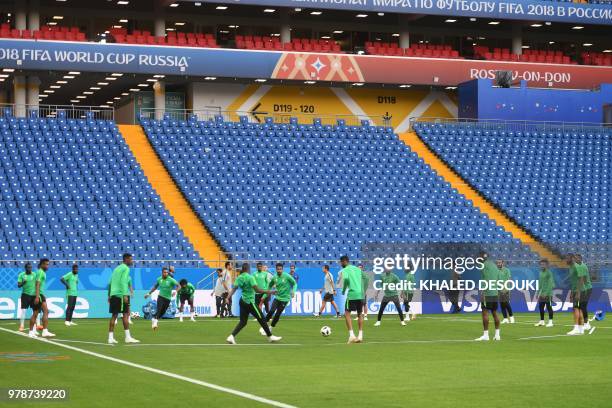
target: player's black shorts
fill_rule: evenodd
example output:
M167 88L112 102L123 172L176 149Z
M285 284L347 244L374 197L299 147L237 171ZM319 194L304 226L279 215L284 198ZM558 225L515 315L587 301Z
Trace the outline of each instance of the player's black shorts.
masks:
M349 300L347 299L345 307L345 310L347 310L351 312L354 311L358 313L358 314L362 314L363 312L363 300L360 299L356 300Z
M412 301L413 297L413 293L404 293L403 298L404 304L410 303Z
M189 302L187 301L193 300L193 295L185 294L180 294L180 303Z
M261 293L256 293L255 296L255 305L258 306L262 300L265 294ZM265 302L265 299L264 300Z
M23 309L34 308L34 304L35 296L33 295L22 294L21 297L21 309Z
M543 303L552 302L552 296L539 296L538 299L539 302L545 302Z
M41 294L40 295L40 300L38 304L35 304L34 302L35 296L33 296L32 305L32 309L36 311L37 311L41 310L42 304L46 302L46 298L45 295Z
M124 311L129 311L130 302L129 304L130 297L127 297L128 302L127 303L123 302L123 296L112 296L110 297L109 308L109 313L114 314L120 314L126 312Z
M580 293L580 297L581 303L588 303L590 299L592 293L592 289L588 289L586 290L585 290Z
M492 296L490 297L488 296L484 298L484 301L481 301L481 306L483 310L486 309L491 311L495 311L498 309L498 305L499 301L497 296Z
M334 301L334 295L331 293L325 293L323 297L323 301L327 302L331 302Z

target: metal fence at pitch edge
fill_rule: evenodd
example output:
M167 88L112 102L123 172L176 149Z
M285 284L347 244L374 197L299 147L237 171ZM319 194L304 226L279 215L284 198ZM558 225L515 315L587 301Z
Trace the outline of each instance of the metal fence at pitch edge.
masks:
M38 104L34 105L6 104L0 104L0 118L54 118L77 119L114 120L114 109L97 106L67 105L52 105Z
M225 111L218 107L206 107L205 109L199 110L180 109L174 110L143 108L140 111L139 117L143 119L152 119L161 120L165 118L170 120L185 121L195 118L199 121L210 121L222 117L224 121L239 122L243 116L248 123L265 123L266 118L271 118L274 123L291 123L292 119L297 121L298 124L313 124L317 119L323 125L337 125L340 121L344 121L345 125L352 126L360 126L366 123L373 126L391 126L391 117L379 116L357 115L337 115L306 113L284 113L261 111Z
M539 121L515 120L489 119L453 118L419 117L410 118L410 128L414 130L415 123L433 123L439 125L459 125L466 129L474 128L474 130L528 132L538 131L539 132L591 132L606 133L612 136L612 123L571 122Z

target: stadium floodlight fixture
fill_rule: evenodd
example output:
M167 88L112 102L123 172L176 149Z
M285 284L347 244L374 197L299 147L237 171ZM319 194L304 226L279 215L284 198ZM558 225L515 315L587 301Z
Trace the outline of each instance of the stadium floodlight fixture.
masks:
M128 5L129 3L129 1L125 0L124 0L117 1L117 4L120 5Z
M175 25L178 26L183 26L187 23L183 22L175 22Z
M255 82L263 83L267 81L268 80L264 79L258 78L260 79L255 79Z
M97 85L104 86L109 85L109 83L107 82L98 82Z
M229 7L224 5L220 5L215 7L217 8L215 9L220 10L225 10Z
M81 99L85 99L88 97L81 95L80 95L75 98Z
M63 20L64 18L64 16L61 16L58 15L51 17L55 20Z
M398 33L394 33L393 32L392 37L398 37L401 35Z
M317 15L317 16L322 14L322 12L320 11L313 11L309 13L312 15Z
M533 23L535 24L531 24L531 27L538 28L543 26L542 24L538 23Z
M368 15L363 13L360 13L355 16L358 18L364 18L368 17Z
M71 99L70 102L73 103L80 103L80 100L78 99Z
M124 75L121 73L112 73L111 76L116 77L120 77Z
M303 82L305 83L303 84L314 84L317 82L312 80L308 80Z
M101 88L96 86L92 86L91 88L90 86L90 90L95 90L93 91L97 90L100 90Z
M398 86L401 88L409 88L413 85L407 84L403 84Z
M240 28L239 27L239 25L229 25L228 27L232 29Z
M580 30L584 28L583 26L573 26L572 29L575 30Z
M549 43L548 41L549 45L555 44L555 41L549 41Z
M549 21L548 21L544 23L546 24L545 25L549 26L553 24Z
M353 83L352 86L362 86L365 84L363 83Z
M326 36L321 36L321 39L328 39L332 38L328 35L324 35Z
M118 97L115 97L112 99L116 100L120 100L122 98Z
M120 29L122 28L122 25L113 25L113 28Z
M49 96L50 95L45 94L41 94L40 93L39 98L45 98Z
M333 34L342 34L345 32L342 30L335 30L334 29Z
M120 19L119 22L122 23L128 23L128 19Z
M80 72L76 71L71 71L67 73L70 75L80 75Z
M176 31L175 28L166 28L166 31Z
M128 92L124 92L120 94L123 96L127 96L130 94Z
M208 76L204 78L206 80L213 81L217 79L216 77L212 76Z
M386 14L383 12L378 12L377 15L379 16L383 16Z
M50 88L53 89L59 89L62 87L59 85L51 85Z
M138 92L141 90L138 88L130 88L129 90L132 92Z
M294 11L296 12L300 12L303 10L300 8L294 8Z
M601 52L605 53L612 53L612 49L606 49Z
M275 9L267 8L262 11L265 13L273 13L277 10Z
M108 105L100 105L101 108L110 108L110 106Z
M457 21L456 19L446 19L445 22L448 23L453 23Z
M0 78L7 78L10 76L7 74L0 74Z
M141 83L137 85L140 87L147 87L150 85L145 83Z
M12 68L5 68L1 71L6 72L13 72L16 70Z
M52 26L58 25L57 24L57 22L53 21L49 22L48 21L47 25Z
M114 104L114 101L108 101L105 103L110 104Z
M525 49L529 49L531 47L528 45L522 45L521 48Z
M84 91L83 94L86 95L92 95L95 93L91 91Z
M593 45L592 43L583 43L582 45L586 47L589 47Z
M163 78L166 76L161 74L157 74L152 77L157 78Z
M108 81L114 81L118 79L115 77L105 77L105 80Z
M444 89L451 90L457 89L457 87L455 86L448 86Z
M53 90L45 90L42 92L50 94L55 93L55 91Z
M202 5L202 3L200 2L195 2L194 5L198 7Z
M499 25L500 23L500 21L491 21L487 24L492 25Z
M149 78L145 81L150 82L157 82L158 80L154 78Z
M478 21L477 20L477 19L473 17L472 16L469 20L472 22Z

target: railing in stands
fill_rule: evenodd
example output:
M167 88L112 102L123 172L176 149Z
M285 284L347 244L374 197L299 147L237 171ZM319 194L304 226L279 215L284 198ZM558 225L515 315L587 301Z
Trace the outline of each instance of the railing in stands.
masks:
M414 129L414 124L423 122L448 125L460 125L464 126L472 124L480 129L490 130L533 131L561 132L592 131L612 130L612 123L571 122L539 121L517 120L489 119L453 118L414 117L410 119L410 128Z
M0 104L0 117L10 117L23 118L27 117L50 118L57 118L61 116L67 119L85 119L89 118L99 120L114 120L114 109L95 106L67 105L54 105L38 104L34 105L8 104Z
M290 123L291 118L296 118L299 124L312 124L315 119L319 119L323 125L336 125L339 120L344 120L345 124L349 126L361 126L365 120L371 125L380 126L391 126L391 117L381 116L355 115L331 114L297 113L284 113L261 111L225 111L218 107L205 107L205 109L199 110L184 109L170 110L147 108L141 108L139 118L161 120L165 117L174 120L185 121L194 115L201 121L214 120L215 117L221 116L226 121L238 122L241 117L246 117L249 123L265 123L266 118L272 118L275 123Z

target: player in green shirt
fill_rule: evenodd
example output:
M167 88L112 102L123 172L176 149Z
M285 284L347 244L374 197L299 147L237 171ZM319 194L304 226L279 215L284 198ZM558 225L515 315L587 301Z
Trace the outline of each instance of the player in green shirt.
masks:
M387 269L380 277L379 288L377 294L377 298L380 290L383 290L383 298L380 305L377 318L377 322L373 326L380 326L384 310L390 301L395 305L395 306L399 316L402 327L406 325L399 299L399 292L398 287L400 284L400 280L398 276L389 269Z
M29 262L25 264L25 271L18 274L17 286L22 289L22 292L20 302L20 317L19 315L20 322L19 331L21 332L25 330L24 325L27 308L34 308L34 302L36 291L36 274L32 272L32 266Z
M359 343L363 341L363 322L364 318L363 314L364 290L362 270L353 265L350 265L348 256L345 255L340 258L340 263L342 267L340 274L342 275L343 285L342 293L346 295L345 312L345 319L347 328L349 332L349 336L348 343ZM352 310L358 314L358 328L359 330L357 338L354 334L351 317Z
M537 326L545 326L544 317L544 308L547 308L549 319L545 327L553 327L553 310L551 304L552 297L555 284L553 275L549 268L549 263L547 259L541 259L539 263L540 264L539 283L538 301L540 317L540 321L534 325Z
M130 267L133 263L132 254L125 253L122 258L123 262L113 270L108 288L108 293L109 311L112 315L109 324L108 344L116 344L117 342L114 338L114 327L119 314L122 314L122 320L125 333L125 343L138 343L140 342L131 336L129 328L130 306L131 282L130 271Z
M294 278L283 270L284 266L282 263L277 263L275 267L276 269L276 274L270 281L268 285L268 289L276 288L276 294L271 308L268 312L265 318L266 323L272 321L271 326L275 327L279 320L282 313L287 305L293 297L295 288L298 285ZM262 335L266 334L263 328L259 329Z
M250 273L250 267L248 263L243 263L241 269L240 275L236 279L228 297L232 297L239 287L242 291L241 297L239 302L240 312L240 320L230 335L226 338L226 342L230 344L236 344L235 337L247 324L249 315L253 315L257 320L263 329L267 337L269 342L277 342L283 338L272 335L269 327L262 315L261 312L255 303L255 293L275 294L276 290L265 290L258 287L254 278Z
M259 262L256 265L257 270L253 276L254 276L257 286L261 288L268 288L270 282L272 277L270 276L271 274L264 269L263 263ZM269 311L269 297L262 293L257 293L255 296L255 303L261 311L263 305L267 314Z
M503 319L501 323L504 324L510 323L511 324L515 323L515 319L513 313L510 301L510 291L504 289L499 291L499 299L501 311L502 311ZM496 261L496 265L499 271L499 280L506 282L511 280L511 272L506 266L504 261L500 259Z
M183 317L184 305L187 301L189 305L190 315L190 320L195 322L194 296L195 292L195 287L189 282L184 278L179 281L180 288L178 292L177 297L179 300L179 306L180 322L183 322Z
M368 320L368 307L367 290L370 282L370 278L365 270L365 267L363 263L359 264L359 268L361 271L361 277L363 292L363 320ZM357 318L354 320L358 320L358 316Z
M72 267L72 271L67 273L60 278L60 282L66 286L67 305L65 323L66 326L73 326L78 324L72 322L72 318L73 314L76 304L77 298L78 276L78 265L73 263Z
M570 282L571 298L573 305L574 328L566 334L570 335L580 335L584 334L584 318L581 306L581 294L584 284L584 280L579 275L579 269L576 264L576 259L574 254L569 254L566 256L566 260L568 267L568 277Z
M179 284L174 278L170 277L168 268L163 267L161 277L158 277L156 282L152 288L144 297L147 298L155 291L159 289L159 293L157 297L157 303L156 312L152 319L152 329L157 330L159 320L166 312L170 305L173 291L179 289Z
M38 337L36 322L37 317L42 309L42 322L43 328L42 333L42 337L55 337L55 334L48 331L48 315L49 313L46 301L45 293L46 279L46 275L49 265L49 259L44 258L39 261L38 268L39 268L36 273L33 313L30 320L29 335L31 337Z
M580 291L580 308L582 313L584 324L583 330L586 330L592 333L591 328L592 328L589 321L588 306L592 291L592 283L589 270L586 264L584 263L580 254L574 254L574 263L576 270L576 274L578 278L578 288Z
M407 287L401 292L403 300L405 313L405 317L404 321L410 321L410 303L413 298L414 289ZM415 278L414 274L407 270L406 269L404 280L408 283L413 285L414 288L415 282ZM415 315L414 313L412 319L415 320Z
M483 335L475 340L478 341L489 341L489 335L488 331L489 323L489 311L493 315L495 326L495 333L494 340L501 340L500 333L500 320L497 313L498 303L498 291L495 286L491 287L491 285L500 280L500 270L489 258L487 252L482 252L480 256L483 262L483 266L481 270L481 281L486 281L487 288L481 293L481 305L483 326L484 330Z

